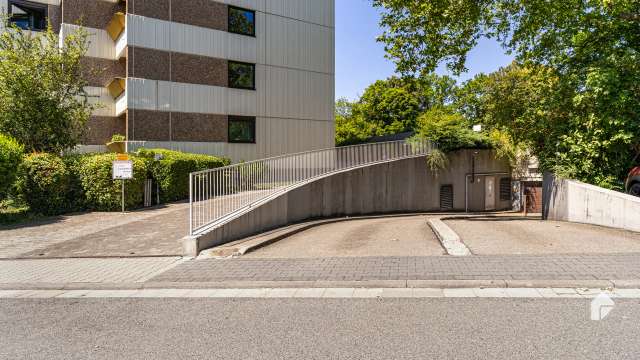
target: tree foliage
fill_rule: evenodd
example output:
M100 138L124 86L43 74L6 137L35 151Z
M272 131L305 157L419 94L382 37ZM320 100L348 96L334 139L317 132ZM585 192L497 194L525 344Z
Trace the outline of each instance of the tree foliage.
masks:
M573 177L607 187L616 187L640 151L640 2L636 0L576 0L554 1L526 0L438 1L400 0L373 0L374 5L384 9L381 23L385 30L380 39L385 45L388 56L396 62L399 72L406 74L428 74L444 63L455 75L465 71L467 53L484 37L498 39L506 50L515 54L518 64L491 75L478 77L461 88L456 106L463 115L507 133L513 141L528 144L538 158L543 169L560 171Z
M0 33L0 131L9 134L25 146L25 151L41 151L58 152L77 145L83 136L85 125L93 109L84 88L87 84L83 79L80 61L85 54L88 46L88 34L82 30L69 34L60 42L56 33L50 27L43 33L33 33L8 24L5 19L5 25L9 29Z
M388 135L406 132L412 132L416 130L418 117L424 112L436 106L441 106L452 102L456 89L456 82L450 77L434 75L428 75L421 77L391 77L385 80L376 81L366 89L358 101L350 102L345 99L339 99L336 103L336 145L346 145L360 143L374 136Z

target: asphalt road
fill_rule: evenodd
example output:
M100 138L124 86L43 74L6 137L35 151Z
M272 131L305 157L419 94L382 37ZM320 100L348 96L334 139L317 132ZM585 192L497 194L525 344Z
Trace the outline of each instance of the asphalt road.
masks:
M337 359L396 359L467 358L513 359L520 358L606 359L637 358L640 351L640 301L619 299L615 308L604 321L589 321L589 301L584 299L436 299L82 299L0 300L0 358L5 359Z

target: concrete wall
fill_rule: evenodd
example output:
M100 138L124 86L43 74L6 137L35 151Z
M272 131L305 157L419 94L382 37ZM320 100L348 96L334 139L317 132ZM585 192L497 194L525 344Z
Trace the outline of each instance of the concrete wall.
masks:
M626 194L601 188L596 186L583 183L578 181L559 179L550 174L545 174L543 185L543 219L565 221L598 225L635 231L640 231L640 198Z
M323 177L301 185L247 212L199 237L185 239L185 252L192 257L202 250L258 233L290 224L316 218L399 212L440 211L440 185L453 184L454 194L454 210L465 211L465 176L471 173L471 161L474 151L464 150L451 154L449 167L436 175L428 169L424 157L400 160L346 171ZM490 173L509 172L508 163L496 159L493 151L484 150L475 155L475 173ZM510 201L499 202L499 193L496 193L497 202L496 207L505 209L510 207Z

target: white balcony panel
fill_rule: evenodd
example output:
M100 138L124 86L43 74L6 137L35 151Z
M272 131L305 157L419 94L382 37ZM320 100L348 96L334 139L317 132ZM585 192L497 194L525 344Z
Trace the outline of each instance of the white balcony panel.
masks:
M111 117L116 116L115 104L114 100L111 96L107 88L101 87L84 87L89 99L89 103L95 105L96 109L92 113L92 115L97 116L102 116Z
M129 99L128 104L130 108L161 111L214 114L223 114L257 116L257 92L248 90L232 89L221 87L160 81L144 79L129 78L127 82Z
M125 92L119 97L115 101L115 115L118 116L122 115L127 109L127 93L125 89Z
M226 114L226 89L221 87L158 81L158 88L160 111L168 111L194 113L221 114Z
M105 59L116 60L116 46L114 42L105 30L86 27L81 27L90 34L88 38L89 44L86 56L89 57L101 58ZM61 24L60 39L61 43L65 37L80 29L80 26L69 24Z
M335 27L335 0L268 0L265 4L265 12L291 18L313 23L329 27ZM338 0L341 1L354 1L352 0Z
M116 41L115 46L115 57L116 59L120 59L125 56L126 56L127 42L127 33L126 28Z
M252 116L256 116L260 114L258 110L258 91L253 91L238 89L226 88L227 96L227 105L226 114L233 115Z
M334 79L332 75L289 69L266 66L258 66L259 71L265 71L265 88L259 89L264 95L265 115L269 117L284 118L294 118L333 121L333 93Z
M150 18L134 15L127 15L128 32L128 45L137 46L166 51L173 51L182 53L255 63L257 62L257 45L256 38L234 34L222 31Z
M333 43L334 33L333 29L278 16L266 15L266 64L327 73L334 73L334 51Z
M322 121L264 118L258 117L256 121L256 144L239 144L220 142L168 142L158 141L134 142L136 147L157 148L166 148L185 152L206 154L229 157L234 162L245 161L276 156L288 153L292 153L333 147L333 123Z
M153 80L134 78L127 78L127 107L130 109L153 110L158 110L158 81Z

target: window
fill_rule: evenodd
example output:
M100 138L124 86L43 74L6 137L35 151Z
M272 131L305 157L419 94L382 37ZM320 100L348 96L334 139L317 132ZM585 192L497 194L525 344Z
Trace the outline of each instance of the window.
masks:
M18 27L25 30L42 31L46 29L47 25L47 5L25 1L14 0L10 0L8 4L9 6L9 19L10 23L14 24Z
M228 65L228 77L229 87L232 88L255 90L255 64L236 62L230 61Z
M500 201L510 201L511 199L511 178L502 178L501 177L499 186L500 196Z
M228 12L228 31L233 33L251 36L255 36L255 12L251 10L244 9L236 7L230 6Z
M235 116L229 116L228 121L228 141L231 143L256 143L255 128L255 117Z

